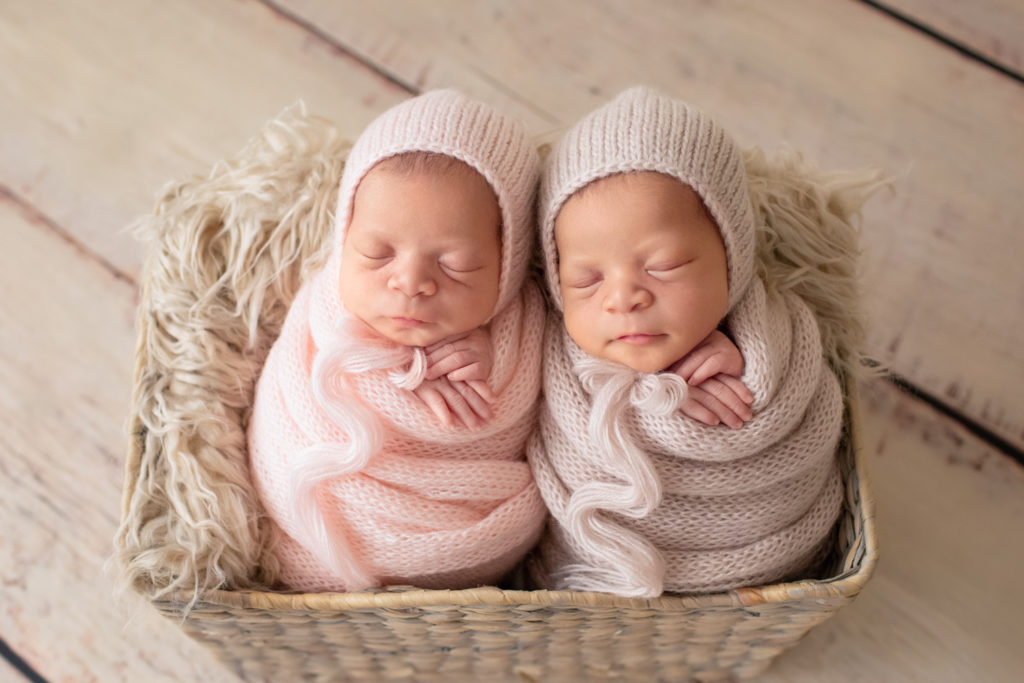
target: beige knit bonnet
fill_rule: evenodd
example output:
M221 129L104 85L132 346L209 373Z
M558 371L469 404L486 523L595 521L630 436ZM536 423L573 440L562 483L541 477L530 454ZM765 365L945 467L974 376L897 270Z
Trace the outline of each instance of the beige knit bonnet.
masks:
M536 151L519 122L503 115L488 105L468 98L455 90L436 90L408 100L386 111L371 123L357 140L348 157L340 185L335 222L335 249L341 244L350 218L354 194L361 180L372 167L387 158L410 152L433 152L453 157L469 165L485 178L497 196L502 222L501 232L502 248L499 296L494 313L501 311L518 293L524 280L533 242L532 205L539 164Z
M553 304L561 309L554 222L563 205L576 192L595 180L623 172L654 171L673 176L694 189L702 199L718 226L727 254L729 301L730 309L742 296L752 276L755 244L753 215L741 152L734 140L706 114L687 104L647 87L632 87L586 116L564 135L546 160L541 175L539 206L539 227L547 284Z

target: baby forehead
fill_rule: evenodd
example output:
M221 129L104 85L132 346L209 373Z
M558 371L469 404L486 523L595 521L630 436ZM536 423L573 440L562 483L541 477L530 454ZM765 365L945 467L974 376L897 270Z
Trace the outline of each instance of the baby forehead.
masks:
M346 233L391 241L492 239L501 232L502 218L496 196L483 176L464 162L440 154L422 155L418 154L387 158L367 172L356 189Z
M673 175L656 171L629 171L616 173L598 178L589 182L571 194L567 202L575 200L585 200L589 197L612 195L623 193L646 195L651 199L662 200L670 198L683 199L695 204L703 204L703 200L693 187Z
M481 173L471 165L455 157L437 152L413 151L386 157L371 167L364 177L364 183L367 177L389 175L409 179L427 177L437 180L448 181L452 184L462 186L469 190L485 191L496 196L495 190Z
M634 171L605 176L588 183L571 195L563 203L555 217L553 226L556 237L569 228L575 231L584 230L589 225L614 223L635 228L648 228L655 224L661 226L709 222L716 224L701 196L689 185L675 176L653 171Z
M640 171L605 176L588 184L564 203L554 221L554 249L570 248L576 253L615 250L630 254L655 250L659 247L694 245L706 241L720 241L717 225L701 198L693 188L675 176L651 171Z

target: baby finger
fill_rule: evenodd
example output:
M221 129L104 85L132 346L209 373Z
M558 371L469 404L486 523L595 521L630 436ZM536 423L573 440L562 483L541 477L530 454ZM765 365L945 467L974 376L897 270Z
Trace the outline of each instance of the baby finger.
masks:
M699 395L699 390L691 387L690 396L680 409L682 413L686 416L710 426L718 425L720 421L717 416L705 407L695 396Z
M719 374L714 378L726 384L744 403L750 405L754 400L754 395L746 385L739 378L726 374Z
M733 429L737 429L741 427L743 422L730 408L708 391L702 390L695 392L691 389L691 397L713 414L723 423Z
M741 420L745 422L752 418L752 413L748 404L728 385L720 380L723 375L720 375L715 378L709 379L702 384L701 388L719 401Z
M472 362L463 366L455 368L447 373L448 379L452 381L462 381L485 380L486 376L482 362Z
M445 355L432 356L431 353L427 355L428 368L426 377L429 379L437 379L477 361L470 352L464 351L453 351L452 353Z
M466 400L472 410L482 421L486 422L492 418L493 414L486 399L480 395L474 387L468 383L464 382L452 382L454 387Z
M481 426L482 422L463 395L445 379L438 387L441 392L448 407L454 414L466 427L473 428Z
M497 395L484 380L471 380L467 382L481 397L489 403L494 403L497 399Z
M434 387L421 385L414 393L437 417L445 427L449 427L453 426L453 419L447 403L442 395Z

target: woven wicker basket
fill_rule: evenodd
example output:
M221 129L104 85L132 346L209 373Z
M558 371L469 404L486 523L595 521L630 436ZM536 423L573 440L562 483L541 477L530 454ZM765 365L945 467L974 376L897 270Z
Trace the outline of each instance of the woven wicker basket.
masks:
M231 670L251 680L559 680L715 680L754 675L768 667L772 659L859 594L874 569L877 556L871 497L860 462L856 388L848 383L846 424L839 451L845 485L844 504L829 556L814 579L712 594L639 599L585 592L504 590L494 587L454 591L403 589L351 594L285 594L255 591L206 591L196 603L191 592L153 601L157 610L178 622L189 635L214 649ZM297 281L301 260L314 253L329 227L325 219L342 166L343 145L326 133L316 145L299 135L289 137L270 125L263 143L257 141L239 157L268 179L276 173L296 182L261 183L258 197L272 208L261 220L253 219L248 237L240 240L238 215L213 205L235 190L223 190L240 171L242 161L167 190L150 234L157 244L143 273L135 372L136 391L148 386L152 407L135 409L125 483L124 524L174 508L158 500L133 509L130 500L143 484L157 491L167 490L154 463L165 457L161 423L166 402L160 393L177 382L168 376L179 369L186 384L203 382L201 367L224 368L253 346L244 324L226 327L196 343L186 337L197 329L203 335L199 291L215 291L217 310L231 310L248 292L231 291L230 275L268 265L289 282ZM196 411L243 415L246 396L237 387L252 380L221 373L224 387L234 386L233 395L208 391ZM262 337L273 335L288 299L265 302L259 317ZM187 202L187 189L208 188L220 181L208 206L176 208L175 202ZM301 112L281 119L295 130L313 130ZM293 196L306 196L304 228L295 222ZM281 187L282 198L264 197L273 187ZM272 238L292 250L266 248ZM276 323L264 325L267 311L276 311ZM213 265L197 273L196 258ZM204 445L203 459L209 459L210 445ZM284 204L289 213L274 214Z
M184 615L192 595L153 602L158 611L180 623L186 633L211 648L231 670L248 680L604 680L714 680L752 676L765 670L775 657L856 597L872 573L877 556L870 492L860 472L856 407L849 414L841 451L845 483L845 499L826 578L735 590L718 594L637 599L588 592L503 590L493 587L454 591L432 590L339 594L285 594L251 591L213 591Z

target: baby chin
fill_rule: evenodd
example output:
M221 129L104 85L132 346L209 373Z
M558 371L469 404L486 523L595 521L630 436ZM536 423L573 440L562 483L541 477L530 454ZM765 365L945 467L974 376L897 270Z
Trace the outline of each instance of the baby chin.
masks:
M447 336L442 326L436 323L415 318L397 316L378 319L373 326L375 330L383 336L396 343L407 346L428 346Z
M609 342L600 357L625 365L638 372L655 373L665 369L677 360L680 356L670 343L669 336L662 334L632 334L619 337Z

